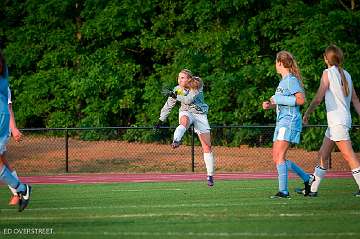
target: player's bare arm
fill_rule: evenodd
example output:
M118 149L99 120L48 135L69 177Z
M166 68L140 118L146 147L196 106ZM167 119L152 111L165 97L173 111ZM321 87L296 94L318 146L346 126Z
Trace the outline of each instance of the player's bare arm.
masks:
M314 98L310 104L304 115L303 120L303 121L307 125L309 116L323 100L327 89L329 88L329 81L327 72L324 71L321 80L320 85L316 94Z

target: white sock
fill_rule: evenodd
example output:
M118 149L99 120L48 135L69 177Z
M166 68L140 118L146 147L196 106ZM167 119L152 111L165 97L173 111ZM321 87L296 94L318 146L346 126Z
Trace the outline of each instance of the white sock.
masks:
M209 176L213 176L214 174L214 172L215 160L212 152L208 153L204 153L204 160L207 172L208 177Z
M323 179L326 173L326 169L323 168L319 166L316 166L314 171L315 181L312 183L311 188L311 192L317 192L320 185L321 180Z
M174 133L174 136L173 140L176 141L180 142L183 136L187 129L182 125L180 124L176 129Z
M16 189L15 189L8 185L9 188L13 195L17 195L17 193ZM10 173L13 175L17 180L18 178L16 171L15 170Z
M359 167L357 168L356 168L352 170L352 174L360 190L360 167Z

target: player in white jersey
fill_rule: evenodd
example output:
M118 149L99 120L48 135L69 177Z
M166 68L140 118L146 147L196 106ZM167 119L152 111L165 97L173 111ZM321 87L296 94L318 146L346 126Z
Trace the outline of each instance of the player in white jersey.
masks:
M318 189L321 181L324 177L327 169L328 161L336 143L343 157L351 168L352 174L359 188L355 196L360 196L360 163L353 150L349 133L351 126L350 102L352 102L356 111L360 116L360 104L359 99L354 89L350 74L342 68L343 58L343 53L341 49L335 45L331 45L325 49L324 58L327 68L323 73L318 91L315 97L306 111L303 118L303 122L307 124L310 115L321 102L325 99L328 127L325 134L322 145L319 151L318 156L320 163L315 169L314 173L315 177L315 181L311 186L311 191L308 196L317 196Z
M160 113L159 122L158 127L165 121L173 107L174 107L177 101L181 102L179 113L179 124L174 133L173 143L171 145L173 149L179 147L182 137L191 124L194 124L194 129L198 136L202 146L204 160L207 171L207 180L208 186L214 186L214 180L213 178L214 174L215 161L212 150L211 145L210 128L207 117L208 109L208 105L204 102L203 85L201 78L193 76L193 74L188 69L183 69L178 76L178 85L171 91L166 92L168 98Z

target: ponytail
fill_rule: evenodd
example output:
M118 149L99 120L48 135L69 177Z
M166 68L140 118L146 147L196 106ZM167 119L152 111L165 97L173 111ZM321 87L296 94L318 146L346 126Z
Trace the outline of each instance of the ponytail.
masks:
M350 92L349 87L349 85L344 73L344 71L339 65L338 69L341 77L341 83L343 92L346 97L349 96Z
M193 77L189 80L187 88L188 87L189 89L196 90L200 90L203 86L203 82L201 78L196 76Z
M344 57L343 51L338 47L335 45L330 45L325 49L325 53L324 55L330 66L336 65L335 66L337 67L341 77L341 81L342 89L344 96L349 96L350 93L349 84L345 76L344 71L341 66L342 66L343 61Z
M301 73L300 75L300 70L296 62L296 61L291 53L287 51L281 51L277 53L276 60L277 62L281 62L285 68L287 68L291 74L292 74L299 80L302 87L304 87L302 80Z
M301 76L300 71L295 60L294 60L292 65L289 69L290 73L291 73L299 80L302 87L304 87L304 85L302 81L302 77Z

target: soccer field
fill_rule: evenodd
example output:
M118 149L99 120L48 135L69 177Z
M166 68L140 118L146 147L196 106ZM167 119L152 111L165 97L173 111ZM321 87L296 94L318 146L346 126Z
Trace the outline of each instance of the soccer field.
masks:
M355 183L350 179L325 179L318 198L310 198L292 193L292 199L270 199L269 196L277 192L277 180L252 180L216 181L215 187L209 189L203 181L185 182L87 184L47 185L33 185L33 195L30 207L21 213L7 205L8 191L4 186L0 186L0 238L155 238L291 238L360 238L360 199L351 195L356 189ZM298 180L290 180L290 190L301 184ZM39 235L45 232L49 235Z

